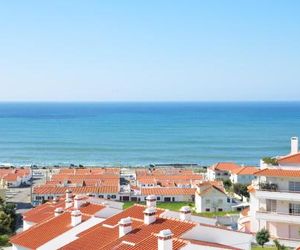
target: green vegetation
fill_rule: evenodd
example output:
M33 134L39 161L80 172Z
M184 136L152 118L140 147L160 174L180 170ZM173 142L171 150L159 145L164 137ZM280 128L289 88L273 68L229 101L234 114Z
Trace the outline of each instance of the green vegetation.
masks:
M275 158L269 157L265 157L262 159L266 164L273 165L278 165L277 159Z
M15 211L15 205L4 202L4 200L0 198L0 246L7 246L9 243L9 235L10 235L15 232L17 216Z
M273 246L267 246L263 247L259 246L253 246L252 245L251 250L277 250L277 248Z
M158 208L168 209L174 211L179 211L181 207L186 206L194 207L194 203L190 202L158 202L157 205ZM126 201L128 202L123 202L124 204L123 209L129 208L135 204L141 204L145 205L145 202L140 202Z
M274 239L274 243L275 245L277 250L284 250L289 249L287 247L282 244L280 244L280 242L276 239L275 241Z
M264 244L268 242L270 239L270 235L268 230L263 228L262 230L261 228L261 230L257 232L256 237L256 242L262 247L264 247Z
M244 196L249 198L249 194L247 189L247 185L238 183L235 183L233 186L233 192L241 196Z
M237 211L224 211L220 212L209 212L195 213L194 211L193 215L203 216L204 217L213 218L219 216L226 216L228 214L238 214L241 212Z
M190 206L192 210L194 206L194 203L192 202L158 202L157 205L158 208L167 209L174 211L179 211L181 207L186 206ZM206 217L211 218L213 218L217 216L225 216L228 214L237 214L240 212L236 211L224 211L220 212L207 212L199 213L193 212L193 215ZM123 209L126 209L134 205L135 204L141 204L145 205L145 202L139 202L127 201L122 203L124 203Z
M225 191L231 191L232 185L232 183L230 179L226 179L228 180L223 180L223 184L225 189L227 190Z

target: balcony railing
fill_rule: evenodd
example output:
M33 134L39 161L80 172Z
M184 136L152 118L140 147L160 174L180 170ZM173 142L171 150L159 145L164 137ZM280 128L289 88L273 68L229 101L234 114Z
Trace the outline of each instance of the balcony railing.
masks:
M284 213L280 212L258 211L256 213L256 218L259 219L263 219L263 220L276 222L294 224L300 224L300 214Z
M300 216L300 213L284 213L274 210L259 210L258 212L262 213L275 214L281 215L292 216Z
M278 191L278 185L274 183L270 183L264 182L266 183L258 183L259 190L270 191L276 191L274 192Z

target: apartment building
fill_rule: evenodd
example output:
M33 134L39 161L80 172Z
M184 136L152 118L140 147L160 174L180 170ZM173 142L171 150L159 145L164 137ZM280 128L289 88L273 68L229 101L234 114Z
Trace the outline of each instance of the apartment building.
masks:
M252 185L248 187L250 194L250 208L248 213L241 218L242 224L240 220L240 229L247 231L256 232L263 228L268 229L272 238L278 239L287 246L295 247L300 245L300 159L298 149L298 138L294 137L291 140L291 154L281 157L277 157L277 165L270 165L262 164L261 170L255 173L257 179L253 181Z

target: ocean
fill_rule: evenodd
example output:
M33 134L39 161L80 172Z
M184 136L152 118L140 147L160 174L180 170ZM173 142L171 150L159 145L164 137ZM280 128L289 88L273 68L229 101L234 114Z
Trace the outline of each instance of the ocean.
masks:
M195 163L203 165L208 165L221 161L234 161L241 164L259 165L259 159L265 156L283 155L290 152L290 136L300 136L300 102L227 102L200 102L198 103L0 103L0 163L16 165L66 165L73 164L119 166L130 166L147 165L151 163Z

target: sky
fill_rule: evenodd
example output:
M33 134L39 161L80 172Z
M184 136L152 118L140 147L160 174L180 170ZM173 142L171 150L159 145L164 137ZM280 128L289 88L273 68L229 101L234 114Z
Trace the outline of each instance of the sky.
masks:
M247 1L215 0L203 1L156 0L146 1L135 0L79 1L73 0L29 1L0 1L0 101L259 101L300 100L300 1L257 0Z

